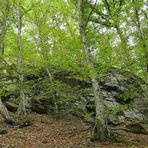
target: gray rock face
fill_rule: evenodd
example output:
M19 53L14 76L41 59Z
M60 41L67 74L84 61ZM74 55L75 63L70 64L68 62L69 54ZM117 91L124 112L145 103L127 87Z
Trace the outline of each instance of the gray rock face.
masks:
M100 83L105 106L107 111L107 116L108 122L114 124L118 124L129 121L139 121L148 120L148 114L147 116L148 111L148 107L147 84L144 82L138 77L134 75L129 72L124 72L120 70L116 69L112 69L108 71L104 73L103 73L100 80L98 80L98 83ZM92 103L93 97L94 96L88 94L91 94L92 90L90 89L85 97Z
M98 78L98 82L100 85L103 98L106 109L106 115L108 123L116 125L130 121L141 121L145 120L148 121L148 86L143 80L129 72L120 70L113 68L104 73ZM87 116L90 120L94 120L95 114L95 109L93 92L91 86L90 82L83 81L70 77L73 73L60 72L60 74L56 74L54 79L58 81L62 81L65 85L65 83L72 88L77 86L81 87L84 91L81 96L75 95L77 99L73 100L69 99L70 95L68 96L66 91L59 92L56 99L59 107L63 108L67 111L67 110L73 108L70 106L75 106L74 112L78 115L82 117ZM49 113L49 107L52 107L52 110L55 107L53 102L51 96L46 94L49 89L46 90L47 86L44 86L44 82L39 83L39 80L35 80L39 78L33 77L33 86L40 86L39 89L31 87L26 93L31 101L30 105L32 110L38 113ZM11 111L16 111L16 106L11 106L13 105L7 102L8 98L18 98L18 92L12 84L16 81L11 82L7 81L9 87L3 90L10 93L6 97L2 96L3 100ZM58 98L63 98L66 100L65 107L62 101ZM46 95L41 97L41 94ZM44 76L39 76L43 78L44 80ZM65 86L64 89L68 89ZM27 79L28 81L31 79ZM72 93L76 90L72 91Z
M147 84L140 78L136 76L129 72L120 70L115 68L113 68L103 73L102 74L100 78L98 78L98 82L100 85L103 98L106 109L106 113L105 114L107 118L108 123L116 125L127 122L132 121L139 121L148 120L148 103ZM84 118L87 116L88 120L94 121L95 113L94 97L90 82L83 81L83 82L73 78L69 78L70 73L63 72L63 73L58 74L55 78L55 79L63 82L72 87L79 86L85 90L81 97L76 98L75 101L65 103L69 105L63 107L65 107L68 111L69 106L73 106L74 103L75 107L78 110L74 110L74 113ZM49 104L48 99L42 99L39 97L41 99L32 99L32 110L37 112L40 113L46 113L50 103ZM64 94L65 96L68 94ZM63 91L62 94L64 93ZM58 97L57 100L58 102Z

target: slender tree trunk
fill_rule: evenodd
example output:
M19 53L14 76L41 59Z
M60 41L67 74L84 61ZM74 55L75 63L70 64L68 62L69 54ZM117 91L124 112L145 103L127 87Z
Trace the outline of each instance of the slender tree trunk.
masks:
M116 24L115 27L116 30L118 35L119 35L121 43L122 51L123 51L124 59L126 60L126 64L127 66L130 62L130 54L128 50L128 46L127 42L128 42L126 37L125 36L121 28L119 28L119 24Z
M51 88L52 98L54 102L54 110L57 115L59 113L58 108L56 97L56 93L54 89L52 88L53 86ZM53 83L53 81L52 76L48 68L46 70L50 80L51 86Z
M4 2L5 6L5 12L2 17L2 20L0 24L0 54L4 54L5 42L5 36L8 28L7 21L9 13L9 0L5 0L5 4Z
M20 73L18 77L19 77L19 81L20 101L19 106L17 112L18 115L22 115L26 116L26 101L24 91L24 76L22 68L23 61L22 56L22 45L21 41L22 31L22 23L21 8L21 0L18 0L17 7L17 15L18 21L17 28L18 26L17 30L18 28L17 42L19 55L18 56L18 69L19 73Z
M6 23L8 17L9 11L9 0L6 0L5 3L5 13L3 18L2 25L0 27L0 32L1 30L0 35L0 55L3 55L4 54L5 44L5 37L8 27ZM14 122L14 121L11 117L9 113L9 112L6 107L3 103L0 95L0 113L1 115L7 123L13 124ZM3 62L0 58L0 66L3 65Z
M5 7L5 13L3 18L3 22L1 26L0 27L1 27L0 40L0 55L3 55L4 54L5 42L5 37L7 30L6 20L8 16L9 10L9 2L10 1L6 0ZM10 116L9 112L6 107L3 103L1 97L0 98L0 113L7 123L12 123L13 120L12 119ZM0 61L2 64L3 62L0 60Z
M119 19L119 17L117 12L116 17L118 17L118 18L114 18L112 15L112 9L109 4L108 0L103 0L103 2L107 11L109 18L112 18L113 23L112 24L116 30L118 35L119 35L121 43L121 45L122 49L120 50L124 51L120 54L125 56L122 58L126 60L125 61L126 65L128 65L130 61L130 54L128 50L128 46L127 42L128 43L127 39L122 30L119 26L120 26L119 22L115 19Z
M140 39L143 46L143 50L145 55L145 59L146 69L145 67L146 70L144 71L148 72L148 53L147 46L145 38L144 33L142 29L139 16L138 7L138 1L137 0L133 0L134 7L136 19L136 25L140 35Z
M107 128L105 124L105 114L104 116L105 111L104 107L103 100L101 93L99 84L96 78L96 75L92 75L90 76L91 78L92 86L94 94L95 105L96 109L96 126L94 134L94 138L98 141L105 141L108 137L108 132ZM94 69L94 67L91 55L89 51L89 49L86 37L85 26L85 21L83 19L83 0L79 0L78 3L79 15L79 19L80 33L83 47L86 58L86 62L90 65L91 69Z
M56 97L56 92L51 86L51 91L50 89L52 96L52 98L54 102L54 110L57 115L59 113L58 108ZM39 42L38 46L41 47L42 50L44 50L44 46L43 39L41 31L42 31L41 26L41 24L37 24L37 26L39 34ZM47 66L46 71L50 81L51 85L53 84L53 79L51 74ZM48 57L48 53L41 52L42 57L48 61L49 55Z

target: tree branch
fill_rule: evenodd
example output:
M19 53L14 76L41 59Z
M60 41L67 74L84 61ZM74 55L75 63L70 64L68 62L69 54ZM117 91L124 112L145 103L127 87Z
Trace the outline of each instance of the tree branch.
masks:
M20 75L20 74L16 69L16 68L9 64L8 63L0 54L0 58L4 63L5 65L9 66L9 67Z
M93 11L103 19L106 21L110 21L107 19L109 17L105 14L96 9L96 6L95 9ZM89 6L92 10L94 7L92 4L88 3Z
M94 11L96 7L97 1L99 0L96 0L94 6L92 8L90 13L89 14L88 18L86 22L85 27L86 28L90 19L92 14Z
M148 19L148 15L147 14L144 10L140 9L143 14L145 15L146 19Z
M101 25L103 25L107 27L112 27L111 23L109 22L104 22L94 18L90 18L89 22L90 21Z
M109 4L107 0L103 0L104 3L106 8L107 9L110 16L111 16L111 10Z

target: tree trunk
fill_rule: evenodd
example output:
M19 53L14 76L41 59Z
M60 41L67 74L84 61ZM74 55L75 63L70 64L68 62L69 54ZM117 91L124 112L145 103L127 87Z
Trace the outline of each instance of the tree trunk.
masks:
M91 78L93 90L94 91L96 111L96 125L94 133L94 136L95 140L101 141L102 142L108 139L109 137L110 139L107 127L105 120L106 120L105 117L105 110L103 100L101 93L100 87L97 80L95 78Z
M92 75L91 73L91 78L92 86L94 94L95 105L96 109L96 127L94 132L94 136L95 140L102 142L103 141L107 140L108 136L108 132L107 128L105 124L105 116L104 114L105 112L102 95L101 95L99 83L97 82L96 75ZM90 66L90 71L93 70L94 70L94 66L91 55L89 49L86 37L85 26L86 26L85 22L83 18L83 0L79 0L78 2L79 16L79 20L80 34L82 42L84 53L85 53L86 61Z
M57 115L59 113L58 108L56 97L56 91L51 87L50 91L51 91L53 102L54 100L54 110ZM43 39L41 31L42 29L41 30L41 25L37 24L37 26L39 34L39 42L38 46L44 51L44 44L46 43L43 43ZM48 67L47 65L46 71L50 81L51 85L53 84L53 79L51 74L48 68ZM48 53L41 52L41 54L45 60L46 58L47 62L49 58Z
M24 84L23 85L24 77L22 73L20 76L19 74L19 82L20 96L20 100L19 105L17 110L17 114L20 115L22 115L26 116L26 101L25 97L24 90L23 86Z
M26 116L26 101L24 91L24 76L22 68L23 61L22 56L22 45L21 41L22 29L22 23L21 8L21 0L18 0L17 6L17 10L18 24L17 23L18 28L16 29L18 29L17 42L19 54L18 57L18 64L17 62L18 66L19 76L18 75L19 79L19 83L20 95L20 101L19 106L17 112L18 115L22 115Z
M128 43L127 39L124 34L122 30L119 26L119 24L116 24L115 27L116 30L118 35L119 35L121 43L121 45L122 49L120 49L124 52L123 53L125 60L127 66L130 62L130 55L128 47L128 46L127 42ZM121 54L122 56L122 53Z
M54 102L54 110L57 115L59 113L58 108L56 97L56 92L52 87L54 86L52 86L50 92L51 90L52 96L52 98ZM46 70L50 80L50 83L53 84L53 81L52 76L48 68Z
M4 2L5 6L5 10L3 16L2 14L2 19L0 25L0 54L4 54L5 42L5 36L7 32L8 27L7 22L9 11L10 7L9 9L9 0L5 0L5 4Z
M6 107L2 102L1 97L0 98L0 113L1 115L7 123L12 124L16 123L15 122L10 116L8 111Z
M1 33L0 34L0 55L3 55L4 54L5 44L5 36L7 32L8 27L6 22L8 17L9 11L9 0L6 0L5 3L5 14L4 14L2 22L3 22L0 29ZM9 112L6 107L3 103L0 95L0 113L1 115L7 123L12 124L16 122L11 118L11 117L9 113ZM0 66L3 65L3 60L0 59Z
M148 71L148 53L146 41L144 34L144 33L141 26L139 13L138 6L138 1L134 0L133 1L134 7L136 19L136 25L140 35L140 39L143 46L143 50L145 55L145 63L146 65L145 70L147 74Z

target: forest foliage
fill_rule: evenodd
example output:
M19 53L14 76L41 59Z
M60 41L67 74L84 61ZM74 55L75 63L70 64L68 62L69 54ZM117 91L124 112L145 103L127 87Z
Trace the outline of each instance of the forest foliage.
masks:
M19 114L26 114L25 107L25 94L29 93L29 87L35 85L33 81L25 81L28 76L38 77L40 82L53 98L55 98L55 92L62 95L63 90L70 96L67 98L62 98L58 104L74 99L76 94L73 92L82 93L80 88L72 88L54 79L55 74L60 71L64 71L72 73L69 77L81 80L85 80L92 79L92 86L94 83L94 95L99 86L95 86L96 79L99 78L100 74L112 67L128 71L140 77L145 81L147 81L148 63L148 52L147 48L148 38L148 27L147 29L148 19L147 10L148 4L146 0L65 0L30 0L0 0L0 77L17 78L9 88L9 82L7 84L0 80L0 96L8 95L17 89L19 90L20 102L17 112ZM132 93L128 93L122 95L125 101L129 98L133 98ZM57 105L55 101L55 110L58 111ZM44 79L40 77L43 73ZM5 92L5 87L7 87L7 92Z
M20 8L21 26L21 41L23 62L21 68L24 73L34 73L43 67L56 67L68 70L68 71L75 70L80 72L85 76L88 72L88 65L83 62L84 58L81 41L79 34L78 16L77 1L71 1L59 0L55 1L39 1L41 0L25 1L22 0ZM146 80L147 68L146 58L147 50L147 34L147 5L146 1L133 0L133 1L128 0L124 1L90 1L85 1L84 12L85 14L84 19L88 21L86 28L87 32L87 38L89 41L89 45L94 62L98 65L100 71L112 66L127 69ZM1 11L0 14L1 23L0 27L1 31L1 47L4 52L2 57L8 63L4 66L10 68L12 73L18 74L16 68L18 55L17 38L18 19L17 2L12 0L6 0L0 2ZM13 65L13 69L9 65Z

